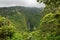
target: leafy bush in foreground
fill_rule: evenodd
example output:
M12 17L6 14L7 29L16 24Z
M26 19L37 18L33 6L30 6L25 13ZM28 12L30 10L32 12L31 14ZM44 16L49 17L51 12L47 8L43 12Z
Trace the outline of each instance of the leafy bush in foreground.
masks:
M55 14L50 13L50 14L45 15L42 19L40 25L40 30L43 35L43 38L46 40L56 40L60 39L60 14L59 13Z
M13 35L15 32L15 27L11 25L11 23L5 18L0 16L0 40L7 40L12 39Z

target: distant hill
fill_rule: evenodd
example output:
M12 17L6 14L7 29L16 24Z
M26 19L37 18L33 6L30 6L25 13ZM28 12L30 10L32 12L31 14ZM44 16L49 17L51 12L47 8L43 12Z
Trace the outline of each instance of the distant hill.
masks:
M20 28L18 29L23 31L24 30L28 30L31 29L27 26L29 26L28 23L29 21L31 25L32 23L32 29L34 27L38 27L41 17L43 9L44 8L40 8L30 7L16 6L14 7L1 7L0 10L0 15L10 19L14 24L17 28Z

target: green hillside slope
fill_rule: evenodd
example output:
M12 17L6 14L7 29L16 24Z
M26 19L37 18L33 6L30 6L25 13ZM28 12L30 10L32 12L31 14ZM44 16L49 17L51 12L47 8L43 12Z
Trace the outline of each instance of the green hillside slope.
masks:
M0 15L10 19L14 24L17 28L19 31L23 31L24 30L24 31L30 30L30 29L32 30L35 29L39 25L40 19L41 18L42 12L44 10L42 8L34 8L34 7L33 8L31 7L30 9L29 7L21 7L21 6L16 6L16 7L2 7L2 8L0 8ZM31 23L29 24L29 23ZM30 26L29 26L30 25Z

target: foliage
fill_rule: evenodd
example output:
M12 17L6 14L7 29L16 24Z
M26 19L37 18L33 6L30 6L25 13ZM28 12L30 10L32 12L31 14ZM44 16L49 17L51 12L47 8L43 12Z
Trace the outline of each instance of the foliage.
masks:
M39 1L44 3L46 7L45 8L44 13L47 14L45 13L50 13L50 12L54 13L58 10L59 12L60 8L60 0L38 0L39 3Z
M30 34L27 32L16 32L12 39L10 40L30 40Z
M9 8L0 8L0 15L4 16L4 17L0 17L0 40L60 40L60 5L59 4L60 4L60 0L40 0L40 2L42 2L45 3L46 6L44 12L42 13L42 9L41 10L39 8L29 8L29 7L9 7ZM14 24L16 26L17 30L15 30L15 28L10 21L12 21ZM41 19L41 15L45 15L43 18ZM34 31L29 32L29 28L30 30L34 30ZM5 19L4 17L8 18L9 20ZM30 26L28 25L28 22L30 23ZM45 14L43 14L43 13L45 13ZM11 20L9 21L9 20ZM38 0L39 1L39 0ZM42 14L41 13L42 13ZM48 14L47 13L48 13ZM46 14L46 15L45 14ZM40 19L41 19L41 20ZM40 24L40 25L39 25ZM37 30L36 30L37 29Z
M12 38L14 33L15 33L15 27L11 25L11 23L3 17L0 16L0 40L7 40Z
M48 38L46 39L49 40L53 40L57 39L55 40L60 39L60 14L58 13L56 14L50 13L46 15L41 19L40 28L40 30L44 36L42 36ZM46 36L47 36L48 37L46 37Z
M60 3L60 0L37 0L44 3L49 6L53 6L58 7Z
M44 12L43 12L44 14L43 14L44 17L41 19L41 22L40 22L40 31L42 36L43 35L43 40L60 40L60 5L59 5L60 4L60 0L37 0L38 2L43 2L45 4L46 7L45 7ZM44 15L45 15L45 16Z

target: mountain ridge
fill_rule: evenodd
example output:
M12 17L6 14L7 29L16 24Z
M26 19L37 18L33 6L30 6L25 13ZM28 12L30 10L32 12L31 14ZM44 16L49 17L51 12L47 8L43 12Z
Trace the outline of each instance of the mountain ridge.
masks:
M32 8L26 7L16 6L18 7L14 6L16 7L4 7L0 8L0 15L6 17L12 21L17 28L17 29L20 28L18 29L23 31L24 29L24 32L27 28L29 30L31 28L27 26L29 21L31 25L32 23L32 27L37 27L39 25L42 13L43 9L44 8L34 8L36 7Z

